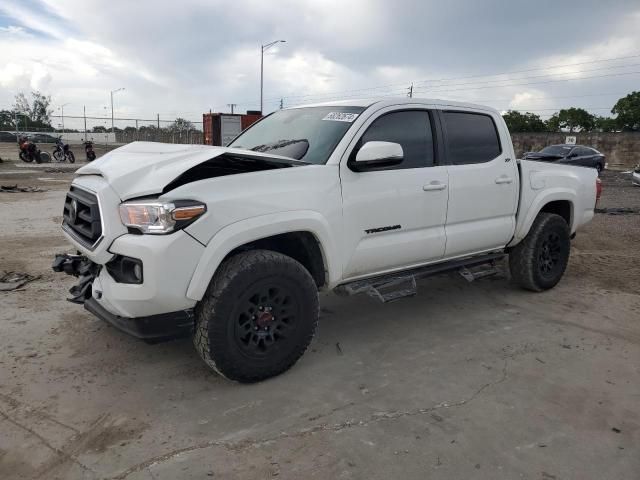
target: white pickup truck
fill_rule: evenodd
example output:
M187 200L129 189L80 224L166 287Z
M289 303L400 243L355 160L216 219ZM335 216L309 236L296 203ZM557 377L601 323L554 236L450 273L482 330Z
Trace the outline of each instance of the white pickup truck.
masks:
M79 169L65 200L62 229L78 255L57 254L53 268L79 277L79 283L71 289L72 299L98 317L135 336L151 341L191 333L200 356L210 367L231 380L255 382L286 371L301 357L314 335L318 319L318 290L373 294L384 301L415 293L415 278L456 268L473 277L473 267L494 262L508 254L512 281L535 292L553 287L561 279L569 259L570 241L577 229L592 219L596 199L597 170L516 159L509 133L500 113L488 107L445 101L407 98L349 101L292 108L274 112L238 136L227 148L138 142L126 145Z

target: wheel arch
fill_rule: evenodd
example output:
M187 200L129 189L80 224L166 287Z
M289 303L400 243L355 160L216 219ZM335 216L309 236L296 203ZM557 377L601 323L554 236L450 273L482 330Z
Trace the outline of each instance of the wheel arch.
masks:
M516 245L526 236L538 215L542 212L558 214L566 221L572 234L577 230L577 220L575 212L576 198L575 192L563 189L554 189L546 191L535 198L528 210L521 212L520 216L517 220L516 228L513 240L510 242L509 247Z
M341 274L335 258L335 253L327 221L317 212L305 212L297 211L256 217L232 224L217 232L206 247L201 259L193 275L187 291L187 297L197 301L201 300L213 276L224 261L237 253L254 249L267 249L288 255L300 262L310 273L318 287L326 287L336 282Z

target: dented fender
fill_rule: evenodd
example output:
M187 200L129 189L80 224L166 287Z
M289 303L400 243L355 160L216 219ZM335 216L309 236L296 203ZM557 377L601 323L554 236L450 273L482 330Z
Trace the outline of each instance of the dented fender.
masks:
M328 283L330 288L339 282L343 271L336 260L336 247L334 243L335 233L331 234L329 222L319 212L307 210L296 210L258 216L234 223L218 231L207 245L191 279L187 292L187 297L197 301L201 300L213 276L226 256L235 249L250 242L285 233L301 231L312 233L318 242L322 253L324 266L328 276Z

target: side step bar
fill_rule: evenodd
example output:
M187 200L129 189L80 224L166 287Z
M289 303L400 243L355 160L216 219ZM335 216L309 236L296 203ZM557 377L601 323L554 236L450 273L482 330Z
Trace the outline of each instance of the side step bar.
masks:
M483 255L426 266L400 272L355 281L340 285L335 290L336 294L347 295L352 295L364 293L385 303L405 297L415 295L417 291L416 279L456 270L469 282L495 274L499 272L496 263L505 257L505 253L492 253ZM488 264L489 268L479 271L471 271L472 268Z

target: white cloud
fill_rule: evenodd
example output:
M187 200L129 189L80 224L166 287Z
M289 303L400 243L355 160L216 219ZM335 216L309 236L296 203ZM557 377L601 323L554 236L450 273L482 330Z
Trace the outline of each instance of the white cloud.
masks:
M401 0L386 3L381 0L280 0L268 3L261 0L185 0L173 2L111 0L99 7L85 0L31 0L28 6L20 0L2 0L0 11L10 24L0 29L0 106L9 105L17 91L39 88L51 94L57 104L71 102L69 112L87 105L88 111L103 114L111 89L127 87L116 99L119 115L153 118L159 112L163 118L178 114L195 120L208 108L223 109L229 103L242 103L241 109L258 107L260 44L281 38L288 42L265 54L265 108L276 108L282 95L288 104L376 94L405 94L411 80L416 82L415 95L475 101L501 108L553 109L564 102L585 106L608 106L616 97L579 99L581 94L629 91L639 76L573 81L586 75L577 72L607 64L585 65L502 76L502 84L517 83L508 79L552 74L539 80L571 78L571 82L471 89L487 78L420 83L420 79L461 77L589 61L638 53L640 23L637 2L621 0L605 6L596 0L569 1L556 5L552 19L544 9L522 4L505 10L500 0L486 0L481 7L459 2ZM561 36L558 29L567 27L562 17L569 12L590 35Z

